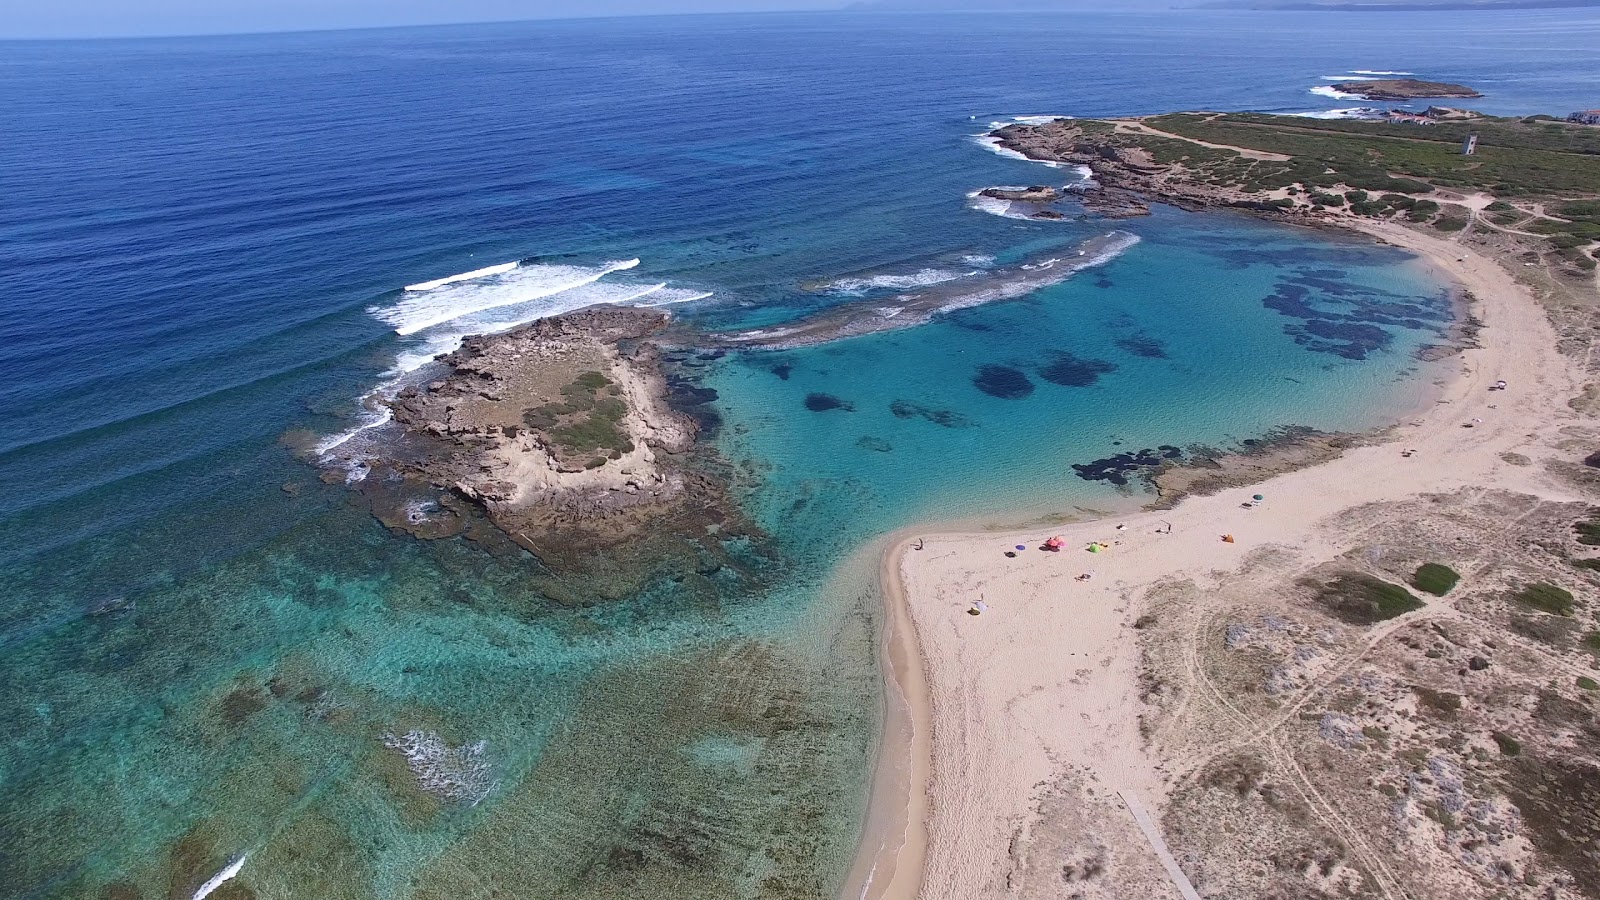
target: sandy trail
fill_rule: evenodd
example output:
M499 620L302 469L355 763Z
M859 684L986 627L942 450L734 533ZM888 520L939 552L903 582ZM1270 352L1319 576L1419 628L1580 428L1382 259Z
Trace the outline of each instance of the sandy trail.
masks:
M895 675L907 698L914 755L932 738L926 778L912 772L913 809L900 825L905 837L878 841L877 876L863 892L855 882L850 898L977 898L1006 896L1010 843L1030 817L1040 789L1068 769L1084 772L1100 786L1138 798L1158 816L1170 785L1163 764L1148 753L1139 732L1138 648L1131 629L1147 588L1174 578L1213 579L1239 566L1250 551L1270 543L1332 558L1360 540L1324 523L1351 507L1484 484L1559 500L1576 499L1541 478L1538 468L1509 465L1500 455L1525 450L1575 416L1564 401L1581 391L1577 367L1557 352L1557 336L1536 301L1497 263L1461 245L1386 223L1363 223L1361 230L1419 254L1475 296L1483 347L1465 351L1436 404L1385 444L1352 449L1333 462L1277 476L1255 487L1186 500L1175 509L1026 533L910 533L886 550L884 588L895 615L909 616L912 633L894 635L901 659L920 653L922 672ZM1064 536L1068 549L1052 554L1033 549L1050 533ZM1084 552L1093 540L1113 544L1099 555ZM1268 499L1257 509L1240 505L1256 492ZM1001 555L1015 543L1030 547L1012 560ZM979 598L990 608L978 617L968 613ZM1503 378L1510 389L1490 394L1488 388Z

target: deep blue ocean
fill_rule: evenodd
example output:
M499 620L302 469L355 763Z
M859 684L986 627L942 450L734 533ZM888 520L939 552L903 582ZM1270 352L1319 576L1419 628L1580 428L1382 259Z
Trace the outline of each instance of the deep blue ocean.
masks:
M991 152L974 137L1012 116L1140 114L1191 108L1313 112L1354 105L1311 90L1357 71L1405 72L1479 87L1485 112L1559 114L1600 105L1600 12L1556 11L1495 14L795 15L672 17L166 40L0 43L0 497L0 897L107 898L830 897L855 851L879 722L878 599L854 556L876 536L917 522L977 518L1008 522L1138 504L1138 490L1081 478L1071 466L1159 445L1232 447L1286 425L1361 429L1405 412L1428 378L1413 352L1438 338L1452 311L1449 285L1400 251L1235 218L1165 210L1130 222L1027 221L994 214L968 197L979 188L1073 177ZM343 480L374 418L373 396L464 335L595 302L661 303L706 330L756 326L932 284L981 286L991 269L1071 259L1080 242L1117 230L1129 235L1117 255L1027 296L970 307L925 326L801 349L688 361L721 423L714 436L752 516L768 530L773 570L761 586L663 584L614 601L571 605L529 589L529 560L393 535L360 509ZM1355 344L1323 339L1269 298L1289 296L1347 322L1377 321ZM403 287L510 261L517 269L423 293ZM322 469L304 458L316 446L341 458Z

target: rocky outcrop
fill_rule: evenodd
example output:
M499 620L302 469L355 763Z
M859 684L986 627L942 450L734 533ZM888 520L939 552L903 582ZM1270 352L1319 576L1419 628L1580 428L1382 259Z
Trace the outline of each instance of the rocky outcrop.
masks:
M1414 79L1386 79L1376 80L1343 82L1332 85L1336 91L1360 95L1370 100L1402 102L1419 99L1446 98L1478 98L1484 96L1474 89L1460 84L1422 81Z
M1017 202L1046 203L1055 202L1063 197L1063 192L1051 186L1032 186L1025 188L989 188L979 192L983 196L996 199Z
M382 441L370 475L357 485L383 524L426 540L460 534L489 543L508 541L536 555L556 580L548 586L551 593L575 592L575 600L628 595L650 578L675 573L680 576L733 564L723 549L724 541L753 531L730 497L712 450L698 446L696 420L673 408L660 351L651 340L667 326L667 315L650 309L597 307L539 321L509 333L469 338L459 350L439 361L445 371L433 382L401 391L391 403L395 433Z

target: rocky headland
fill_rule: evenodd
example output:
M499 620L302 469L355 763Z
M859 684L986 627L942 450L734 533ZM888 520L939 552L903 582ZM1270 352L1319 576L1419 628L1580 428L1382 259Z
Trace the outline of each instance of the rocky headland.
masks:
M656 338L669 321L660 311L604 306L544 319L508 333L469 338L459 350L437 362L444 370L435 381L402 390L391 402L394 434L386 438L368 476L358 486L383 524L426 540L463 534L492 546L508 540L536 556L552 578L551 593L576 600L626 596L652 577L702 578L734 563L725 548L728 541L751 533L711 452L697 445L698 423L671 394Z

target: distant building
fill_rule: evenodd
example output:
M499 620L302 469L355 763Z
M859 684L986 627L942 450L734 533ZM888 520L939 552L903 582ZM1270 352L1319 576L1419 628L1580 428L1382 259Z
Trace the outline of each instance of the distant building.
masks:
M1567 121L1573 123L1591 125L1600 125L1600 109L1594 109L1595 110L1579 111L1573 113L1567 117Z
M1478 146L1479 134L1473 133L1466 136L1463 142L1462 149L1462 155L1470 156L1475 154Z
M1396 124L1429 125L1436 125L1436 120L1427 116L1399 110L1392 110L1385 115L1385 122Z

